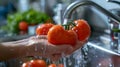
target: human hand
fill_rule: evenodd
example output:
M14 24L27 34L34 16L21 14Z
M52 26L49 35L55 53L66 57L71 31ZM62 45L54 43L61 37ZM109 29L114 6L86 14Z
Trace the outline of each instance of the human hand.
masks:
M39 36L34 36L29 39L29 45L27 45L31 47L30 48L31 55L40 56L44 57L45 58L50 58L52 60L59 60L61 57L72 54L74 51L82 47L86 42L87 41L79 42L81 41L77 41L76 46L73 47L73 46L65 44L60 45L56 46L58 45L54 45L48 42L47 37L46 35L43 35Z

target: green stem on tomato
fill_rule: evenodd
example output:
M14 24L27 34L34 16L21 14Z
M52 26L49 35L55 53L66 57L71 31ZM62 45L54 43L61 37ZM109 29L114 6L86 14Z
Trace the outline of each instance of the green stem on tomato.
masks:
M76 24L72 22L71 23L72 26L76 26Z
M63 26L65 30L69 30L69 25L61 25Z
M69 25L67 25L67 30L69 30Z
M76 24L71 21L70 21L66 24L61 26L64 26L65 30L69 30L70 29L70 25L72 25L72 27L76 26Z

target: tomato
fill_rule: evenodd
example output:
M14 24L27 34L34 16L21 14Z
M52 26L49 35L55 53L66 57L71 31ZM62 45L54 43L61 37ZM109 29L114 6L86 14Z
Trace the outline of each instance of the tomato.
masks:
M68 44L72 45L73 47L76 43L77 39L77 34L72 30L66 30L60 25L54 25L54 26L49 29L51 30L49 30L47 35L48 41L49 42L55 45Z
M87 39L89 38L87 37L89 37L91 32L89 24L88 25L87 21L81 19L80 21L80 19L75 21L76 26L71 29L73 30L77 33L78 37L78 40L83 41Z
M47 67L64 67L64 65L62 64L57 64L59 65L53 64L51 64Z
M21 67L29 67L30 63L31 62L27 62L23 63Z
M31 60L30 63L30 67L46 67L47 66L45 61L43 60Z
M19 23L19 29L22 31L28 31L28 23L24 21L23 21Z
M47 24L42 24L37 27L36 32L37 35L47 35L47 34L49 30L54 24L50 23L45 23Z
M56 64L51 64L47 67L57 67Z
M23 63L21 67L46 67L47 66L45 61L43 60L33 60Z

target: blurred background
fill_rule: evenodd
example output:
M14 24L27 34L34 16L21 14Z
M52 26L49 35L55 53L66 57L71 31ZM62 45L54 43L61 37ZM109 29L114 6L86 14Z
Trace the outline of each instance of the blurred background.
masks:
M64 18L63 17L64 12L68 5L75 1L88 1L86 0L0 0L0 42L9 41L13 41L21 39L28 37L32 35L35 35L35 30L37 26L38 25L40 24L49 22L57 24L61 24ZM87 20L89 24L91 27L92 32L98 32L101 36L101 34L106 32L106 30L110 30L110 21L109 17L105 15L91 6L84 6L82 7L78 7L72 14L72 18L73 20L78 19L83 19ZM118 13L120 13L120 4L112 3L113 2L108 2L109 0L90 0L92 1L96 3L107 10L111 12L113 11L111 10L118 10L118 12L117 14L113 12L114 14L119 15ZM27 22L28 24L28 29L26 30L20 30L19 27L19 23L21 23L22 22ZM14 62L17 63L16 60L12 60L12 61L5 63L7 62L0 63L1 65L0 67L2 67L6 66L6 64L10 66L11 67L15 67L10 63ZM107 33L108 33L110 34L111 33L107 31ZM120 2L119 0L116 1L118 1ZM106 67L108 67L107 65ZM99 54L99 51L98 52Z
M19 23L23 21L25 21L30 24L29 25L30 29L32 28L34 30L29 31L29 29L28 28L27 34L29 35L33 35L35 34L34 27L30 25L33 25L34 23L34 26L39 24L41 23L45 23L45 21L49 19L49 21L53 22L54 23L61 24L63 19L63 15L64 11L68 5L77 0L0 0L0 28L3 30L0 30L0 34L1 33L5 34L6 33L10 33L7 35L11 36L12 35L16 35L21 34L21 32L18 28ZM90 22L89 23L92 27L93 30L97 30L97 29L101 30L100 28L104 29L109 28L108 19L108 17L103 14L95 9L91 7L87 6L83 6L85 7L80 7L76 9L73 13L73 14L72 18L75 19L81 18L86 20ZM91 0L93 1L100 5L101 6L109 11L112 9L120 8L119 7L119 5L114 3L108 2L106 1L108 0ZM27 32L22 32L22 34L24 34ZM81 1L86 1L84 0L78 0ZM33 19L34 17L34 21ZM38 19L35 19L36 18ZM100 20L102 21L99 21ZM4 33L3 32L4 30Z

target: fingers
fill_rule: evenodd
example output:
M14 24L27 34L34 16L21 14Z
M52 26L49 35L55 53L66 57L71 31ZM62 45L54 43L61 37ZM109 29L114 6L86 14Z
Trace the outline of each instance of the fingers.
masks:
M70 55L76 50L82 47L87 41L87 40L80 42L82 41L77 41L77 43L75 47L72 46L67 44L63 45L64 44L60 45L56 45L58 46L52 44L47 41L47 36L46 35L42 35L40 36L34 36L30 38L30 42L29 43L33 45L37 45L37 50L38 48L36 55L42 56L42 57L46 58L50 58L52 60L58 60L62 57L69 55Z
M83 40L85 41L77 41L77 43L75 47L74 48L73 52L78 49L82 47L82 46L86 44L84 43L87 43L87 40Z
M48 55L43 55L43 57L48 58L52 61L57 61L61 59L62 57L61 52L60 54L56 54Z
M71 54L73 50L73 47L69 45L65 45L55 46L50 45L49 47L49 51L46 51L46 55L45 53L44 57L49 58L53 61L56 61L63 57L64 57Z
M38 39L47 39L47 36L45 35L41 35L39 36L40 35L36 36Z
M39 36L38 34L37 36L33 36L29 38L32 39L47 39L47 36L45 35L41 35Z

